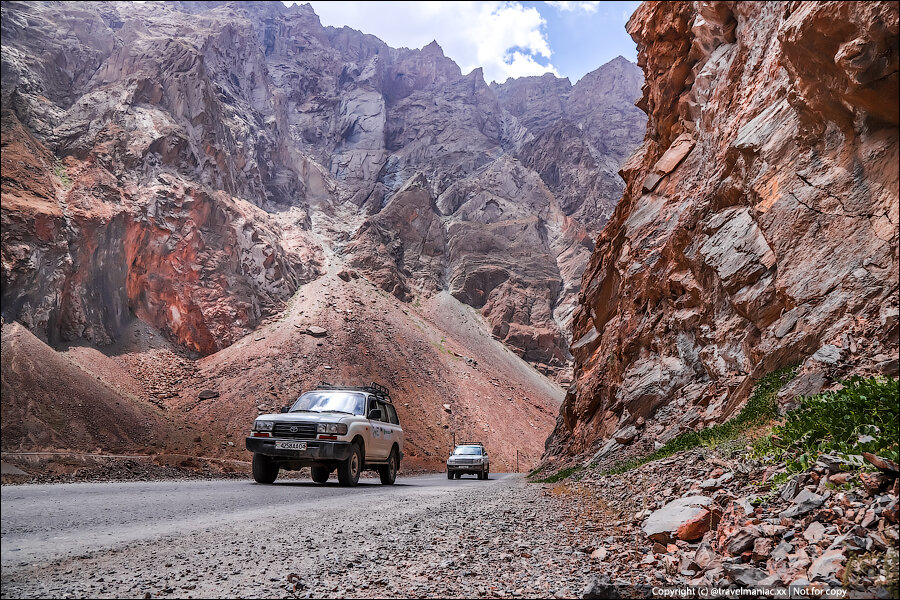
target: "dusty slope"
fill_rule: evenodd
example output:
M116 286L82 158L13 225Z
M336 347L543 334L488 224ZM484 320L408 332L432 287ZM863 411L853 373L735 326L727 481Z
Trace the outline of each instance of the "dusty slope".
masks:
M2 446L4 451L52 448L91 451L98 449L115 452L142 448L158 450L164 447L184 447L184 432L178 430L171 416L142 397L139 390L114 359L92 357L94 365L89 371L79 365L79 361L58 353L42 342L19 323L2 325ZM82 351L95 352L88 349L79 349L73 352L78 356ZM102 364L102 376L93 369Z
M496 470L513 469L518 449L523 469L539 459L562 398L563 391L491 337L479 313L443 292L420 306L403 304L362 277L342 280L340 266L332 265L328 274L300 288L284 313L230 347L196 362L197 372L182 389L178 397L165 401L174 411L182 411L187 421L203 433L202 454L212 454L220 449L228 455L241 456L241 437L258 412L274 412L320 381L360 384L376 380L390 388L409 443L407 454L410 464L440 468L453 438L482 440L488 445ZM318 338L303 333L311 324L327 329L327 337ZM219 398L200 401L197 394L206 388L220 392ZM236 446L221 448L222 440L234 441Z
M4 327L31 344L7 345L4 332L3 394L4 440L22 439L5 450L39 450L50 449L158 451L247 460L242 438L259 412L274 412L320 380L358 384L377 381L391 388L408 441L407 464L413 467L440 468L453 439L484 441L491 452L495 471L514 469L517 450L524 470L538 461L564 395L560 389L491 336L481 314L444 292L419 305L405 304L352 271L344 271L344 259L327 251L327 274L299 289L284 311L229 347L202 359L192 359L143 322L132 320L117 344L103 352L79 345L57 353L18 325ZM49 417L28 411L30 407L49 405L47 385L86 406L100 438L96 441L68 444L60 437L21 437L11 423L38 430ZM122 424L143 423L145 418L121 411L108 413L108 406L136 404L155 414L160 421L149 441L122 430ZM59 364L60 380L36 378L34 363ZM317 224L324 235L341 236L328 219ZM311 324L327 329L326 337L314 337L304 333ZM290 211L279 216L285 221L285 244L291 245ZM198 397L202 390L217 390L219 397L203 400ZM53 428L64 433L68 428L55 412ZM28 371L12 366L28 363Z

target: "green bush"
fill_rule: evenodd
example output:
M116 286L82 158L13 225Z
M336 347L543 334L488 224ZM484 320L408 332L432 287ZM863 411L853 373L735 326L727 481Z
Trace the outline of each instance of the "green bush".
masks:
M799 407L787 415L784 423L773 428L770 436L759 441L754 447L754 455L774 461L784 461L789 472L799 472L808 469L821 454L833 454L854 463L853 457L867 451L898 462L898 380L884 377L863 378L855 376L842 383L842 389L801 398Z
M71 185L71 180L68 175L67 169L61 161L57 159L54 165L54 169L55 173L60 180L62 184L64 189L68 189Z
M766 423L777 415L777 393L785 384L794 378L797 367L791 366L773 372L758 381L752 395L738 415L722 424L716 425L697 431L692 431L681 434L650 455L636 458L618 465L606 473L611 474L619 474L653 461L668 457L678 452L702 446L713 447L725 441L732 440L753 427Z
M565 479L571 475L582 470L583 466L578 465L570 467L562 469L556 473L543 479L537 480L538 483L556 483Z

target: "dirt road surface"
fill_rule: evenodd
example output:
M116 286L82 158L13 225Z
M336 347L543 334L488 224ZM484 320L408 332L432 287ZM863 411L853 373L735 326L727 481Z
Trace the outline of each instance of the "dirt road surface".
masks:
M592 572L591 560L579 549L568 546L565 528L556 521L551 497L519 475L493 474L488 482L467 477L451 481L444 474L399 478L395 486L381 486L376 479L363 479L357 488L343 488L334 483L322 486L295 479L266 486L240 480L2 486L2 597L194 597L512 597L577 597Z

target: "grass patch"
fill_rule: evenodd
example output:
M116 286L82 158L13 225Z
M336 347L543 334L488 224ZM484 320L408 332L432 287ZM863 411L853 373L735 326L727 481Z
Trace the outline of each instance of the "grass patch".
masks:
M562 469L554 474L542 479L536 480L537 483L557 483L582 470L584 466L578 465L570 467Z
M801 398L799 407L787 415L783 424L774 426L770 435L757 441L753 448L753 456L771 462L784 462L789 473L805 471L823 454L835 455L861 467L863 463L858 457L862 452L870 452L897 462L900 455L897 434L900 423L898 416L898 380L885 377L864 378L856 376L842 382L842 389Z
M721 443L732 440L751 429L774 419L777 415L777 392L794 377L797 367L791 366L776 371L767 375L757 382L752 395L738 415L722 424L716 425L697 431L692 431L681 434L650 455L635 458L620 464L609 470L604 474L620 474L650 462L671 456L675 453L703 446L714 447Z
M71 180L68 174L67 170L65 166L61 160L57 159L54 164L54 171L56 175L60 180L62 184L64 189L68 189L71 185Z
M526 478L532 478L544 471L546 469L546 465L541 465L536 468L527 474Z

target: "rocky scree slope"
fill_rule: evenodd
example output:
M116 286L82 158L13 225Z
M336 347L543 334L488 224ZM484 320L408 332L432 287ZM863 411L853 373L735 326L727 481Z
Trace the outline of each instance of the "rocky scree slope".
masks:
M696 3L645 2L626 25L639 47L639 62L647 78L639 105L650 116L644 144L622 167L627 191L600 237L583 279L573 331L576 381L567 394L556 429L546 445L549 457L579 454L596 457L658 446L681 432L725 419L747 398L755 380L783 366L802 363L798 379L782 395L783 399L820 390L830 379L852 373L898 373L898 4L890 2Z
M444 290L483 312L494 335L549 374L568 376L568 325L594 234L610 213L623 185L614 174L621 160L639 143L641 112L631 104L639 94L640 70L620 58L576 83L546 77L488 87L479 69L464 75L435 42L419 50L393 49L374 37L346 28L323 27L309 5L286 7L280 2L181 2L138 5L88 2L75 4L8 3L3 6L3 317L21 322L50 343L83 339L102 345L118 339L132 314L166 333L180 345L205 355L226 347L280 309L298 287L322 274L324 246L352 262L370 279L405 302ZM516 87L556 96L561 109L537 121L520 111ZM525 232L509 256L535 254L531 261L496 260L511 234ZM317 218L339 222L335 236L316 236Z

